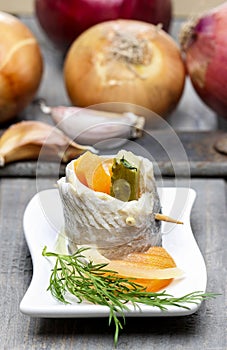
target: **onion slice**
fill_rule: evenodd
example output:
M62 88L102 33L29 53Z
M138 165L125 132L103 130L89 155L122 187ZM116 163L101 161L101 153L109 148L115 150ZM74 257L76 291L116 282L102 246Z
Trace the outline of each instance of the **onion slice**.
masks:
M110 260L106 258L101 254L99 252L96 248L86 247L90 248L84 251L83 250L83 255L86 259L95 263L96 264L107 264L106 269L111 270L117 273L122 276L131 278L146 279L166 279L179 278L183 277L184 273L181 269L176 267L170 268L159 269L149 266L149 264L140 264L140 266L136 266L135 262L132 262L124 260ZM82 246L85 247L87 246Z
M183 273L184 274L182 270L176 267L175 268L155 269L144 264L143 266L141 263L141 267L135 266L135 263L122 260L113 260L108 264L107 268L111 270L115 271L120 275L127 277L142 279L165 279L178 278L183 277Z

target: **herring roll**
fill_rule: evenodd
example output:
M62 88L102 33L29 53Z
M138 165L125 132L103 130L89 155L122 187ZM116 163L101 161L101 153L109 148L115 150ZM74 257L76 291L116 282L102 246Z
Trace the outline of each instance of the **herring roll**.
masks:
M154 178L152 162L145 158L135 156L130 152L122 150L112 159L108 159L104 157L100 157L89 152L77 159L70 162L66 167L66 175L58 181L58 186L63 205L65 233L68 238L70 250L74 251L77 246L89 246L98 249L101 254L110 259L121 258L135 251L140 252L148 250L152 246L161 245L161 222L155 219L155 214L161 212L160 202ZM108 171L105 167L106 162L112 166L109 169L109 173L110 184L105 186L105 182L109 177L100 177L103 171ZM105 187L105 193L99 189ZM104 170L100 171L101 166Z

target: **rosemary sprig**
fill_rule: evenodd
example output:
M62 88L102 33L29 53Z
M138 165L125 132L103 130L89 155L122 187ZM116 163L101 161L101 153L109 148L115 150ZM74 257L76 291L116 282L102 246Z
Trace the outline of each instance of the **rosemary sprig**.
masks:
M120 329L124 329L119 317L123 317L123 323L125 323L124 311L130 310L127 304L129 302L136 308L140 308L139 304L143 304L157 307L161 310L166 310L168 306L175 306L189 309L188 303L192 303L197 304L201 301L216 296L216 294L210 293L204 293L197 291L188 294L181 297L174 297L164 291L156 293L146 292L145 288L131 280L133 279L120 277L116 272L106 268L108 264L95 264L91 261L87 262L82 254L87 248L78 249L73 255L64 255L51 252L47 252L47 247L44 247L42 255L46 257L55 257L56 261L50 277L50 283L48 289L56 299L66 304L70 303L66 296L66 291L77 298L79 303L85 300L95 304L108 306L109 310L109 326L113 320L115 327L114 343L117 344Z

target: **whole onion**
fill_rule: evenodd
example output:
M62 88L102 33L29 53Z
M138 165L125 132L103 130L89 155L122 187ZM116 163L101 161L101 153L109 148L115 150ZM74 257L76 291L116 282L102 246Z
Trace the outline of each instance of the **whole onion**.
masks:
M227 118L227 1L223 5L219 6L204 14L194 21L192 22L186 23L181 33L181 45L185 55L185 59L188 73L195 89L203 101L210 107L219 114Z
M147 108L161 115L165 116L176 107L183 91L185 78L185 70L180 51L173 39L165 32L158 27L144 22L129 20L116 20L100 23L90 28L79 36L71 46L67 54L64 65L64 78L68 94L73 104L84 107L102 103L117 102L129 103Z
M13 16L0 11L0 122L4 122L14 117L25 108L32 99L38 88L41 80L43 63L38 43L33 35L27 27L20 21Z
M51 40L59 47L64 49L68 48L77 36L90 27L101 22L120 18L125 19L134 19L144 21L155 24L162 23L165 30L168 30L172 13L171 0L66 0L35 0L35 8L38 20L41 26Z

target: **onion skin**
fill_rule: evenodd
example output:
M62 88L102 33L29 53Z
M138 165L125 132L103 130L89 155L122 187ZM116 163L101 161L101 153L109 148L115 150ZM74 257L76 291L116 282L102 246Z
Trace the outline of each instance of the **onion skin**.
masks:
M100 103L113 102L119 102L130 103L147 108L164 117L175 108L182 94L185 80L185 69L180 52L176 44L170 36L162 30L151 24L143 22L128 20L118 20L101 23L89 29L80 36L72 45L66 57L64 65L64 76L66 88L69 96L73 104L84 107ZM121 33L134 36L141 42L145 39L151 48L148 56L150 59L150 63L140 64L128 63L108 56L114 45L110 39L115 33Z
M66 50L77 37L84 31L94 25L104 21L119 19L134 19L144 21L155 24L162 23L164 30L168 31L172 16L172 4L171 0L86 0L35 0L35 12L38 20L41 26L51 41L60 49Z
M156 25L160 23L162 24L162 28L166 31L168 32L170 26L172 15L172 2L169 0L156 0L158 1L150 0L137 0L136 4L135 5L131 19L147 22Z
M28 28L21 22L13 16L0 11L0 123L5 122L13 118L27 106L34 96L39 86L42 77L43 63L38 43Z
M192 23L186 24L181 33L181 45L185 55L185 59L187 70L193 85L200 98L211 108L220 115L227 118L227 34L227 3L226 3L206 13Z

